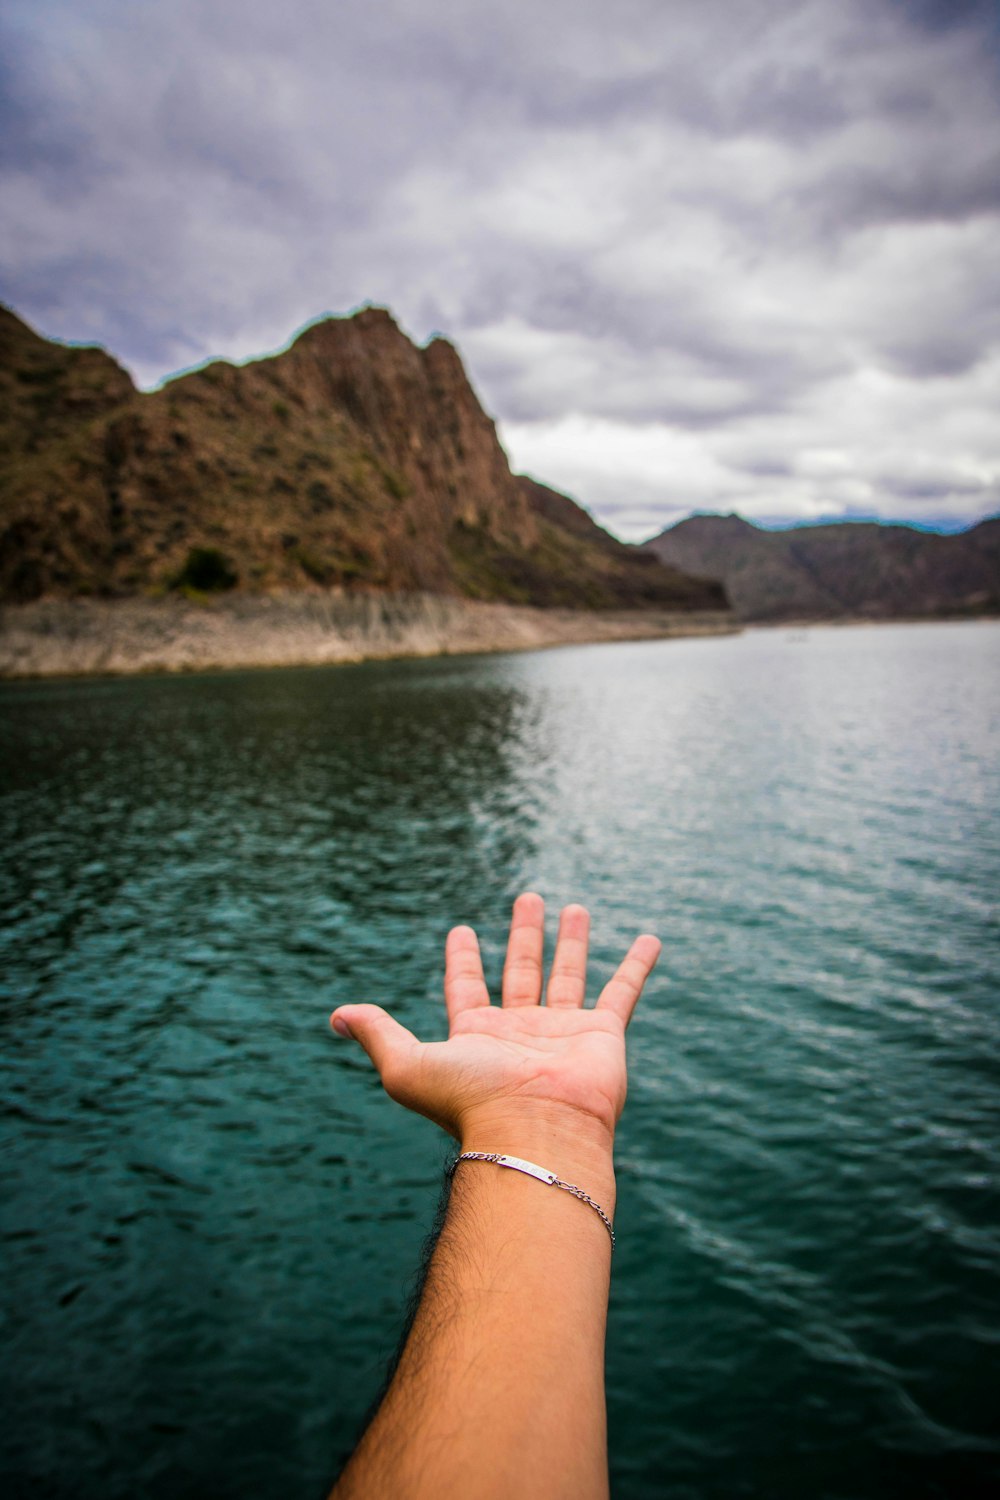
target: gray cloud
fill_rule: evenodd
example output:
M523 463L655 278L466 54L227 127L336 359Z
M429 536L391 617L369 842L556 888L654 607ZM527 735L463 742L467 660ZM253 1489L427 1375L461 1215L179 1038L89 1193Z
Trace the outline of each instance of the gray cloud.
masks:
M936 32L962 26L974 21L982 22L984 28L997 27L997 18L995 0L894 0L895 7L909 18Z
M239 358L279 346L308 319L372 300L390 305L418 339L440 330L456 342L517 463L575 492L624 534L641 535L690 508L741 508L750 515L874 514L970 518L995 501L1000 452L994 416L1000 381L1000 26L995 5L966 0L640 0L550 0L484 8L478 0L384 0L380 6L312 0L173 0L169 8L115 0L7 0L0 33L0 295L52 336L103 342L146 383L214 353Z

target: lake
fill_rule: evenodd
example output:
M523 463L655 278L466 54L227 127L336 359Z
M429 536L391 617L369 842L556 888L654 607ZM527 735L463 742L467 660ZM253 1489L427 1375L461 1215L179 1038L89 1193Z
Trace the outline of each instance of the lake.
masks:
M391 1354L450 1150L443 1134L386 1100L361 1050L327 1035L327 1014L338 1001L378 1000L425 1037L444 1034L440 965L446 930L460 920L478 927L490 978L498 978L513 895L534 887L551 907L581 899L593 913L594 992L638 930L658 932L665 952L630 1032L630 1098L618 1133L619 1199L607 1370L613 1495L681 1500L861 1500L982 1495L1000 1475L996 1406L1000 1300L1000 1005L1000 624L970 623L783 632L307 670L3 685L1 689L3 1370L1 1472L7 1497L320 1499L350 1447Z

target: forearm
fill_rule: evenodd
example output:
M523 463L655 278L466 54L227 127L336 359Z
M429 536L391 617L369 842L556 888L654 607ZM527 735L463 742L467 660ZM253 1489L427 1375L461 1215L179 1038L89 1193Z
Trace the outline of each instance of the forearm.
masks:
M455 1495L471 1500L532 1496L596 1500L607 1495L604 1353L611 1247L607 1231L596 1212L569 1193L490 1162L461 1163L416 1318L388 1394L333 1493L340 1500L391 1494L412 1499ZM479 1119L462 1140L462 1151L503 1152L525 1158L584 1188L613 1217L615 1192L610 1135L593 1121L536 1114Z

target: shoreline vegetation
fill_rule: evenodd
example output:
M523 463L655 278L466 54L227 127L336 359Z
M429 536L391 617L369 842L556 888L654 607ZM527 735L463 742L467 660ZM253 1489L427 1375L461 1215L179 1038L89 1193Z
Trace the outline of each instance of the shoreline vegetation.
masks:
M477 601L432 594L390 594L333 590L323 593L232 594L200 604L189 599L43 600L0 607L0 678L10 680L61 677L106 676L354 663L366 660L530 650L563 645L739 633L740 627L728 611L658 610L585 611Z

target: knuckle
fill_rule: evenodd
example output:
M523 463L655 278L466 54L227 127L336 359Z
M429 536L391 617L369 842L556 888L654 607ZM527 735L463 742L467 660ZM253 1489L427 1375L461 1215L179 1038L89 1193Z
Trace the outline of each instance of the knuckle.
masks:
M536 974L540 968L538 961L533 958L525 956L520 956L511 959L505 964L504 975L514 976L524 973Z
M513 1006L522 1005L534 1005L538 996L535 991L516 986L504 991L504 1004Z

